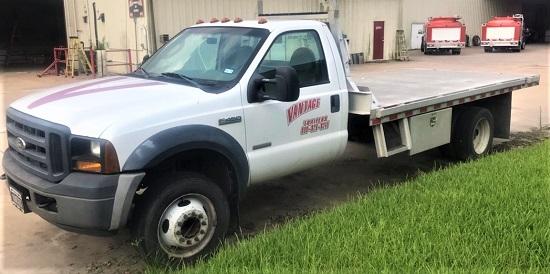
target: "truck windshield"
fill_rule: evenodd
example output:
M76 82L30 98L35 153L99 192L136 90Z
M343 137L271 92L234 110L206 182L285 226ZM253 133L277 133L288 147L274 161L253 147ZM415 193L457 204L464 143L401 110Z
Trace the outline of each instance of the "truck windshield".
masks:
M206 91L220 92L237 82L248 66L253 57L268 35L268 31L263 29L235 27L198 27L186 29L170 41L141 66L140 72L147 76L172 81L178 81L184 84L196 86Z

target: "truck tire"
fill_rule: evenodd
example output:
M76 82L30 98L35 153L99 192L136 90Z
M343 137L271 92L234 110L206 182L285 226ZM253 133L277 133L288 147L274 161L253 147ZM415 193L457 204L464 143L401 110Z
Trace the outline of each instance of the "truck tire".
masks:
M481 44L481 39L478 35L474 35L472 38L472 45L475 46L480 46Z
M451 137L451 143L452 155L459 160L464 160L473 159L488 153L492 146L494 130L494 122L493 117L490 111L484 108L478 107L469 107L460 113L452 130Z
M144 200L138 206L136 234L140 250L146 257L174 264L192 263L201 258L206 257L215 251L224 238L229 226L230 213L227 198L223 191L209 179L197 173L189 172L176 172L155 180L151 185L150 189L146 190Z

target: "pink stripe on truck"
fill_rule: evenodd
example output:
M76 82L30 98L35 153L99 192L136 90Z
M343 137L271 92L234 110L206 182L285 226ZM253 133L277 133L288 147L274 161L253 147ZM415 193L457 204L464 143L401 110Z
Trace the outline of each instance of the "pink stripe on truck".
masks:
M51 102L73 97L83 95L101 92L111 91L130 88L139 87L159 85L164 85L160 82L145 82L114 86L88 89L84 89L86 88L102 84L116 81L120 80L127 79L127 77L116 77L108 79L80 85L72 87L50 94L35 101L31 103L28 107L30 109L46 104Z

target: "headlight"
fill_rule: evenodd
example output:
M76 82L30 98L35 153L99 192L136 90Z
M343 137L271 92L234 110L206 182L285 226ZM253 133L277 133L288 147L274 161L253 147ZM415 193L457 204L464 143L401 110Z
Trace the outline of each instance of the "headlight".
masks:
M71 140L71 159L72 169L78 171L98 173L103 173L107 174L120 172L117 155L113 146L109 141L82 137L73 137Z

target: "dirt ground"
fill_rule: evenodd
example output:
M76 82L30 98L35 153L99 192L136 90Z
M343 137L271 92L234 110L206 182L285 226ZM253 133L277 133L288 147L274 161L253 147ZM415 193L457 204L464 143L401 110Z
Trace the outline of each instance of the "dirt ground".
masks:
M435 150L411 157L405 154L386 159L377 159L374 149L357 143L350 143L342 159L330 164L276 180L251 187L241 205L241 227L244 234L250 236L291 219L334 206L377 187L397 184L422 172L428 172L453 163L444 158ZM93 237L64 231L31 214L23 215L10 204L6 187L0 187L1 237L0 256L0 268L6 273L24 272L41 273L135 273L143 269L144 264L134 249L128 231L122 231L114 237ZM462 70L489 71L500 73L541 74L541 85L514 93L512 116L513 141L497 145L496 150L504 150L518 146L524 146L548 137L548 127L540 133L532 129L549 124L549 55L550 45L532 45L523 53L500 53L486 54L479 48L468 48L459 56L425 56L416 51L411 53L411 62L398 62L375 63L352 67L354 76L367 77L369 72L402 68L438 68ZM73 79L53 76L39 78L35 76L38 70L0 72L0 85L2 113L9 103L38 89L73 81L85 80L86 76ZM0 150L5 150L5 118L0 119Z

